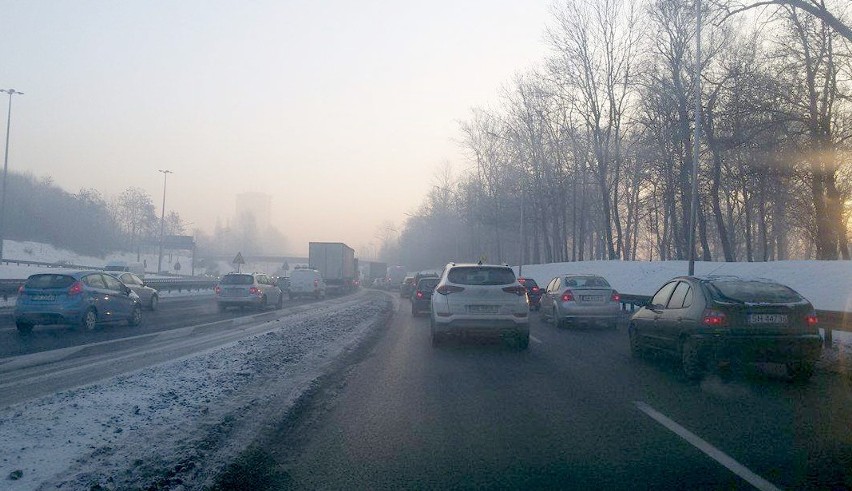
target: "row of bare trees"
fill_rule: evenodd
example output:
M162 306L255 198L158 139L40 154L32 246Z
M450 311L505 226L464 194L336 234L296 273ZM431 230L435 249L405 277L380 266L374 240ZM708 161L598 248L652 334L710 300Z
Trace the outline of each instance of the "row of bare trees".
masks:
M516 76L502 92L498 107L478 108L461 124L462 144L472 165L459 177L444 173L399 237L399 260L414 267L427 267L449 259L486 259L510 262L552 262L597 259L688 259L695 108L695 76L696 6L691 0L566 0L556 6L546 36L551 49L543 65ZM779 1L767 8L746 10L721 1L703 6L698 191L696 257L703 260L758 261L798 258L849 259L849 224L852 190L849 139L852 134L852 42L831 25L845 20L844 0L820 0L819 6L832 17L827 20L795 6L798 0Z

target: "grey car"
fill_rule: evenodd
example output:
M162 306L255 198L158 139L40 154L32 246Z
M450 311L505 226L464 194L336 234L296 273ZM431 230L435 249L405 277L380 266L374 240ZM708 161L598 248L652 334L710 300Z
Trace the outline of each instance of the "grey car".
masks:
M271 277L262 273L230 273L223 276L214 290L216 301L219 309L222 313L229 307L251 307L262 310L271 305L278 309L283 307L284 296L282 291Z
M540 308L543 318L552 322L554 326L559 327L569 324L575 325L582 323L602 323L612 328L616 328L621 314L620 297L617 291L612 288L605 278L595 275L579 275L567 274L555 277L549 283L540 301Z
M152 311L158 310L159 294L157 290L147 285L140 277L133 273L127 272L120 273L116 272L111 274L117 278L139 296L141 304L146 308Z

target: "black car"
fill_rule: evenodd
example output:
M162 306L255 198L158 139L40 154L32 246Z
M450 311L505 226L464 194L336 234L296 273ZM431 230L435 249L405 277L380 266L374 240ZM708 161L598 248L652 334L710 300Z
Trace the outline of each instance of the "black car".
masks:
M411 298L411 308L412 314L415 318L421 313L429 313L431 310L431 299L434 289L441 279L436 277L425 277L420 279L414 292Z
M541 304L541 299L543 292L534 279L530 278L519 277L518 281L526 287L530 308L532 310L540 310Z
M727 366L731 361L785 363L788 375L794 379L806 380L812 375L815 361L820 358L822 342L818 329L816 313L811 303L789 287L768 280L733 277L679 277L671 280L661 287L646 306L633 315L628 326L631 352L638 356L648 350L667 352L679 356L686 376L693 379L698 378L712 365Z

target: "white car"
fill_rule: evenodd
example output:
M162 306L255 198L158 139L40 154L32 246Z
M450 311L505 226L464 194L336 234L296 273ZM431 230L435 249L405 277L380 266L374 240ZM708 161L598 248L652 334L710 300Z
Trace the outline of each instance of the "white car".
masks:
M312 296L318 299L326 296L326 285L319 271L312 269L302 268L293 270L290 276L289 295L291 299L303 296Z
M433 345L438 345L448 336L484 335L499 336L505 339L513 339L518 349L527 349L529 342L529 307L526 288L519 283L512 269L505 265L467 264L450 263L445 268L432 296L431 303L431 336Z

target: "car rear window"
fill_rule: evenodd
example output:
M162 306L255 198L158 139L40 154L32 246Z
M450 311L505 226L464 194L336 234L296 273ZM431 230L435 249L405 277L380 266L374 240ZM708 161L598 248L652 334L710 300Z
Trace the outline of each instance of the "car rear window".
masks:
M804 301L803 297L789 287L777 283L755 280L722 280L710 282L710 290L715 298L722 301L731 301L741 303L796 303Z
M448 280L453 283L467 285L503 285L515 283L516 279L513 271L509 268L493 267L480 267L457 267L450 270L448 274Z
M32 288L36 289L47 288L66 288L71 286L76 281L74 277L65 275L49 274L40 274L29 277L25 284L25 288Z
M523 279L519 279L519 282L529 289L533 288L534 287L538 287L536 281L530 278L525 278Z
M226 275L221 279L220 283L226 285L249 285L253 284L254 280L253 275L234 274L232 275Z
M422 291L429 290L433 290L437 285L439 281L439 278L426 278L420 280L417 286L417 289Z
M566 277L564 281L564 286L568 287L587 288L610 288L609 283L604 278L593 276L587 277Z

